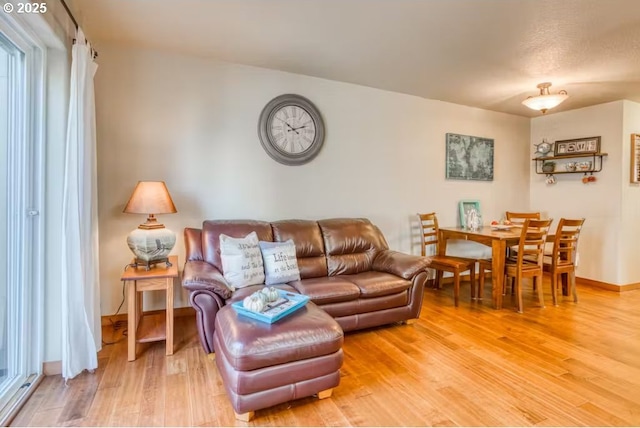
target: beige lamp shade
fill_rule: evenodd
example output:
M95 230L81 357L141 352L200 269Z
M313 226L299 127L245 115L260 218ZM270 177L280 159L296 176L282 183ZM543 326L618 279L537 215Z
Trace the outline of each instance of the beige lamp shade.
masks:
M144 214L161 214L176 213L177 211L167 188L163 181L139 181L136 186L124 210L125 213Z
M134 265L143 265L148 269L156 263L164 262L169 266L168 256L175 244L176 238L173 232L165 228L163 224L157 222L154 214L163 214L176 213L177 211L164 181L139 181L136 186L123 212L135 214L148 214L147 221L139 226L130 233L127 239L127 244L136 257Z

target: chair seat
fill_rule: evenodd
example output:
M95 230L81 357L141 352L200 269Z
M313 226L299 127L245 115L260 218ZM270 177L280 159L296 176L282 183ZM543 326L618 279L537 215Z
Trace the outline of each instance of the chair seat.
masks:
M430 267L436 269L440 266L447 268L460 269L468 268L468 267L476 262L472 259L450 256L443 256L435 255L431 257L431 262Z

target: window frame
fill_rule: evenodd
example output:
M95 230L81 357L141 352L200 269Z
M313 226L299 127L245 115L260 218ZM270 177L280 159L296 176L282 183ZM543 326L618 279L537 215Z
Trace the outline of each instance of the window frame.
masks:
M20 330L19 337L13 339L13 355L16 372L11 384L3 388L4 396L0 397L0 422L9 417L20 400L12 400L20 390L24 390L22 396L30 392L32 388L21 388L25 385L35 385L42 373L44 345L44 206L44 166L46 90L46 47L32 31L29 23L17 16L0 13L0 30L9 43L22 53L22 68L15 78L21 86L16 92L13 109L22 115L17 124L9 124L12 139L21 143L10 143L8 149L9 178L8 193L8 229L21 231L8 237L8 276L13 282L27 285L20 290L8 290L8 299L11 292L11 298L19 297L21 313L12 313L13 319L7 319L7 332L12 322L12 328Z

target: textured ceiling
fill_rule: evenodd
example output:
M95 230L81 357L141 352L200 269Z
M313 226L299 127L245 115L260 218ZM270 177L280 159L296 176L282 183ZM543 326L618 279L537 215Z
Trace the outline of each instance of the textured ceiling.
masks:
M553 82L552 93L565 89L570 99L546 114L622 99L640 102L640 0L135 0L74 0L73 4L90 40L99 48L102 41L128 43L136 46L173 51L357 84L439 100L524 116L540 116L520 103L525 97L537 94L536 84L547 81Z

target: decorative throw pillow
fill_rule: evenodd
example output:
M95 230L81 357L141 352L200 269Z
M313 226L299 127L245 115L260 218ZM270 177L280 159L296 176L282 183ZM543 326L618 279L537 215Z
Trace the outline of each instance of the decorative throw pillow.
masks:
M291 281L300 280L300 274L297 262L295 245L292 239L282 242L274 242L260 241L259 244L262 254L265 272L265 284L269 285L286 283Z
M228 236L224 234L220 234L220 251L224 278L230 285L238 288L245 287L250 285L263 284L265 278L262 258L258 242L258 238L255 231L242 238L236 238Z

